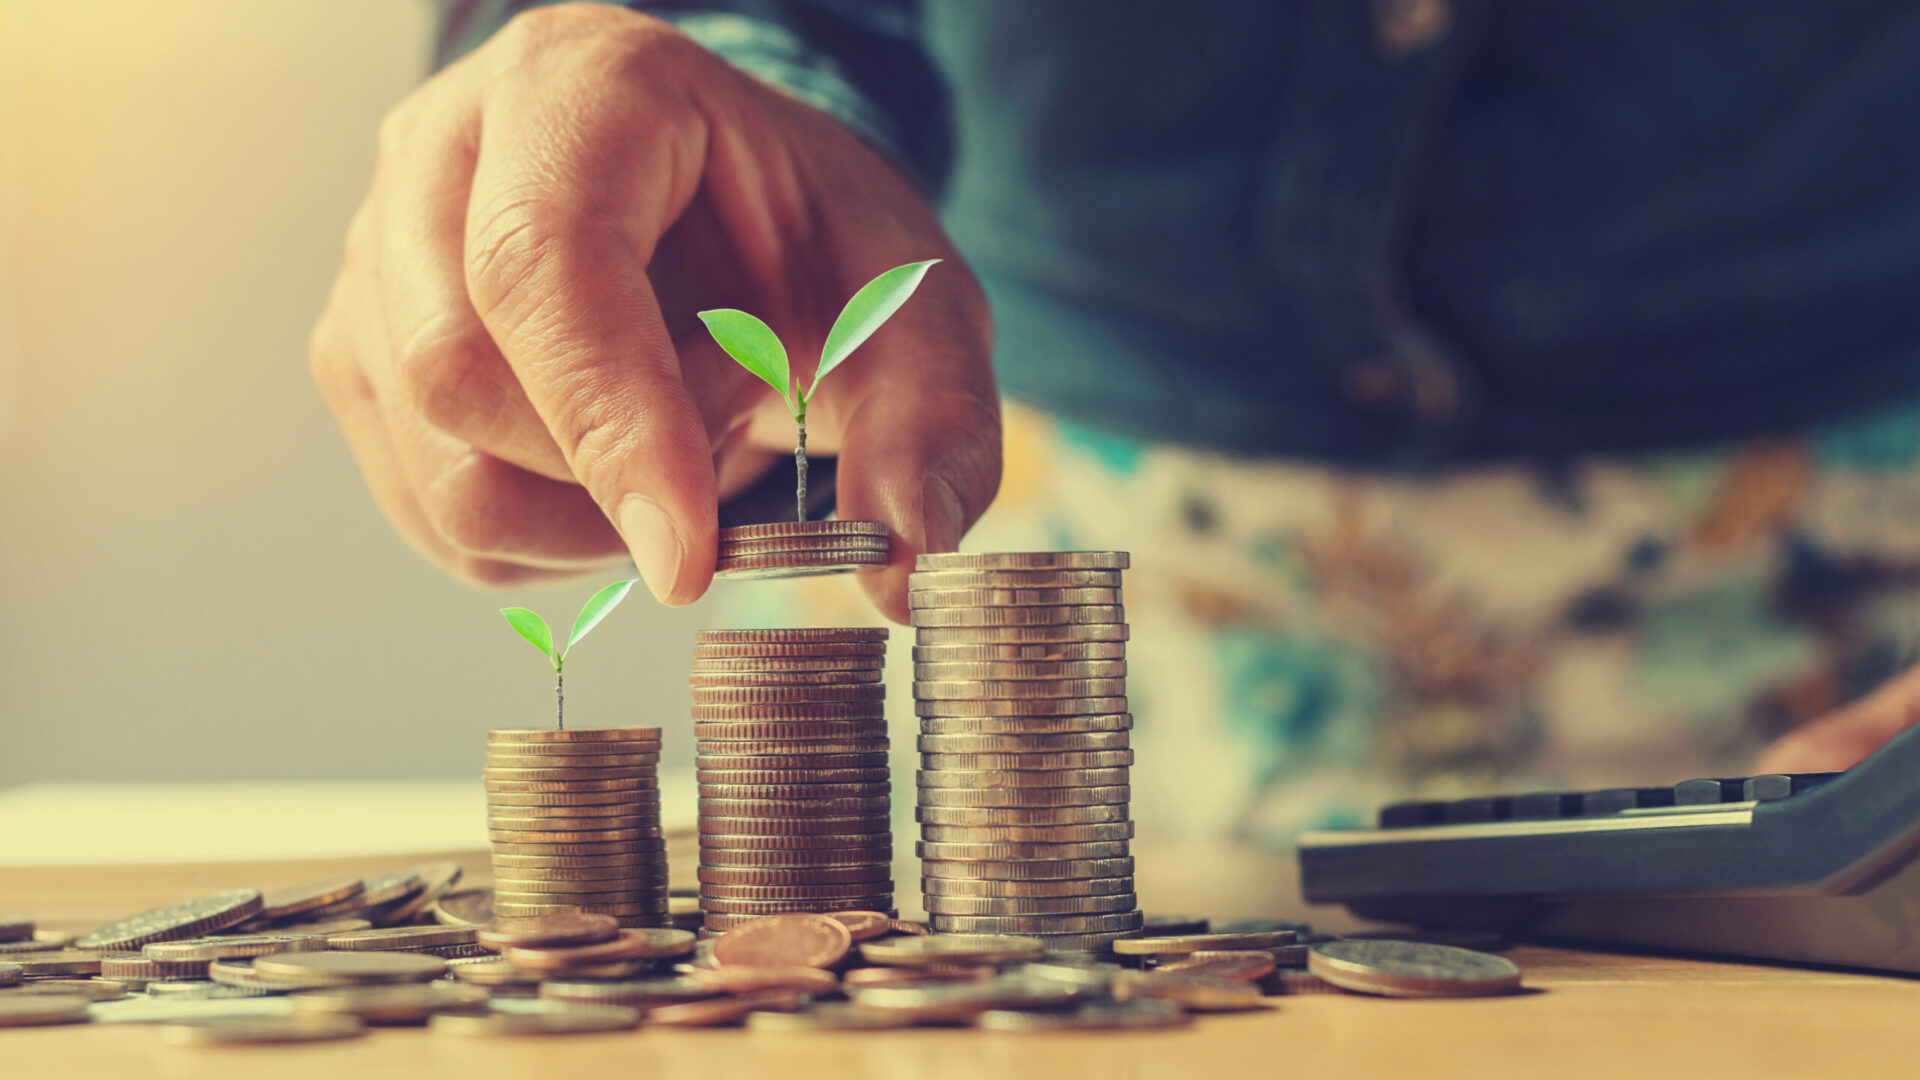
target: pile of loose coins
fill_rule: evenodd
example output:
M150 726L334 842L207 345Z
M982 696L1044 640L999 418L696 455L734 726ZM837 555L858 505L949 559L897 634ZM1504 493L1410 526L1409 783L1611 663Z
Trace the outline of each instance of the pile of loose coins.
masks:
M586 911L614 916L628 927L660 926L667 913L668 873L662 832L657 774L661 733L658 727L581 729L509 729L489 731L484 771L494 879L493 910L507 917Z
M794 912L892 908L890 788L882 677L887 631L883 628L809 628L803 629L703 631L695 639L691 678L697 767L700 901L709 931L726 931L753 917Z
M615 916L578 913L465 922L456 912L485 912L484 900L428 906L441 924L327 931L290 925L277 933L236 933L262 907L259 891L240 888L146 912L80 938L110 945L83 951L66 935L39 933L28 919L0 919L0 1027L100 1021L152 1021L166 1043L193 1044L314 1042L356 1036L370 1026L424 1026L447 1036L561 1035L656 1027L744 1026L752 1031L856 1031L922 1026L968 1027L998 1033L1178 1028L1198 1014L1266 1011L1283 995L1351 993L1395 997L1478 996L1511 992L1520 986L1520 968L1491 952L1506 945L1490 935L1453 932L1402 939L1317 937L1302 925L1260 921L1221 925L1184 915L1149 919L1143 934L1115 942L1112 961L1062 960L1040 939L1019 935L937 934L879 911L784 914L759 918L704 941L685 928L623 928Z
M726 528L720 530L715 577L725 579L792 577L849 572L863 565L885 565L890 559L889 529L879 522L828 520L761 524Z
M1129 563L1124 551L919 555L908 593L917 642L913 651L915 707L920 719L918 797L924 902L935 931L1023 934L1040 938L1056 953L1098 954L1144 925L1134 890L1129 775L1131 759L1125 652L1128 632L1122 604L1121 572Z

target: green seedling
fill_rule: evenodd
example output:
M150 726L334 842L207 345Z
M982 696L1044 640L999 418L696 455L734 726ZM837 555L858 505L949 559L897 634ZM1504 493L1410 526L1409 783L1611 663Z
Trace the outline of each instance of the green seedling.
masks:
M806 521L807 451L806 414L821 380L844 361L911 297L930 267L941 260L935 259L905 265L886 271L857 291L836 319L826 339L811 387L802 389L791 373L787 352L775 332L761 319L738 309L717 309L698 312L719 345L747 371L769 384L781 396L797 426L795 458L797 481L797 520Z
M565 661L572 648L604 619L621 602L638 580L630 579L606 586L589 599L578 614L565 647L556 648L549 626L541 616L527 608L513 607L501 609L501 613L515 631L549 658L556 677L556 728L564 731L563 669Z

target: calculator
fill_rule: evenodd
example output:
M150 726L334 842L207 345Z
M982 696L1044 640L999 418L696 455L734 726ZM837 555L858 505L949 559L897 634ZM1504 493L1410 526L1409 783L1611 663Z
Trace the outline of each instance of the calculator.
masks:
M1920 973L1920 774L1920 727L1916 725L1846 772L1692 779L1665 786L1402 802L1383 807L1373 828L1316 831L1298 838L1302 889L1309 902L1342 904L1364 918L1434 927L1494 930L1519 938Z

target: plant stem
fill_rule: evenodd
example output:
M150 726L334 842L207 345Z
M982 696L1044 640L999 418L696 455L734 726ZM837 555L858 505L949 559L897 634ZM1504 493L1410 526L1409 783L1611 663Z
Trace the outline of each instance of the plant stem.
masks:
M797 521L804 523L807 519L806 498L807 484L806 427L803 409L797 417L797 444L795 452L797 483L796 501L797 505Z
M563 676L560 668L556 668L556 730L564 730Z

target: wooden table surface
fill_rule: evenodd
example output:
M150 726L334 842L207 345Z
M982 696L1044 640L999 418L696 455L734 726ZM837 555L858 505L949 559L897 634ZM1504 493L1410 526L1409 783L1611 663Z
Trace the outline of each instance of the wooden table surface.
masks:
M1340 994L1277 998L1261 1013L1204 1017L1190 1028L1168 1032L1024 1035L948 1030L805 1034L656 1030L550 1039L476 1039L384 1028L363 1039L298 1047L179 1048L160 1045L142 1024L107 1024L0 1030L0 1078L128 1077L367 1080L431 1077L649 1077L884 1078L894 1080L1228 1076L1473 1078L1477 1080L1670 1077L1699 1078L1914 1076L1919 1071L1920 981L1855 973L1523 947L1506 954L1523 966L1528 993L1500 999L1390 1000ZM183 897L242 884L272 887L344 873L369 873L422 861L425 857L235 865L0 869L0 912L28 914L49 928L78 930ZM1148 911L1199 911L1221 916L1302 916L1335 929L1351 924L1332 911L1303 912L1292 896L1288 859L1189 851L1141 853L1141 892ZM479 877L486 873L483 853L457 855Z

